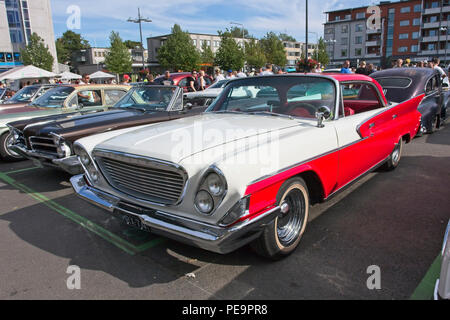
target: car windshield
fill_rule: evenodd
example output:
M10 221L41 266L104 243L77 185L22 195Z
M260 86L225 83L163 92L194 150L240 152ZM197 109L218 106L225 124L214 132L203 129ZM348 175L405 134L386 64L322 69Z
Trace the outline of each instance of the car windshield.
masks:
M6 91L6 89L0 88L0 98L2 98L2 97Z
M173 96L176 89L174 87L144 86L131 89L114 107L117 108L121 108L138 109L146 112L149 111L167 111Z
M208 88L209 89L217 89L224 88L229 81L230 80L222 80L215 83Z
M30 102L33 97L39 89L39 87L37 86L27 86L18 91L9 101L11 103L15 103Z
M208 109L208 112L233 113L248 113L265 114L285 116L305 118L315 118L316 113L321 107L326 106L331 110L335 109L336 90L333 81L322 77L310 76L265 76L263 77L247 78L240 80L232 81Z
M40 107L47 107L51 108L58 107L63 107L63 105L68 96L75 90L73 87L60 87L51 89L46 92L40 97L33 102L32 105Z

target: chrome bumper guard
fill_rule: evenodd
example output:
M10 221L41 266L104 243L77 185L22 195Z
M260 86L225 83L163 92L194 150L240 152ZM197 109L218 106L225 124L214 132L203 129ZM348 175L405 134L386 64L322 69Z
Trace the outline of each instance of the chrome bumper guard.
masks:
M61 159L58 159L51 155L40 152L32 151L21 145L13 145L10 149L22 156L33 161L36 165L43 166L58 168L62 169L70 174L75 175L83 173L84 171L79 161L77 156L73 156Z
M254 219L244 221L230 227L221 227L200 222L172 215L172 214L157 210L148 209L124 202L119 198L101 191L90 186L86 182L84 175L79 175L71 178L71 183L78 196L94 205L102 208L106 210L111 214L123 218L131 217L139 219L142 229L163 236L216 253L225 254L232 252L258 238L266 225L273 221L280 213L280 207L276 207L268 211Z

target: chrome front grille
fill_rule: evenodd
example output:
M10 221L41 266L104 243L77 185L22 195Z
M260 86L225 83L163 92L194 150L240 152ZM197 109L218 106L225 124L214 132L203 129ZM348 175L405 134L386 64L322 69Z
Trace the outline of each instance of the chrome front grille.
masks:
M174 205L179 203L182 199L187 179L187 174L181 167L175 164L154 159L139 156L104 150L95 150L93 154L96 162L109 184L119 191L137 198L154 203L168 205Z
M53 138L39 137L35 136L31 136L29 139L30 146L32 150L38 152L45 153L57 156L58 155L57 151L57 147L54 142Z

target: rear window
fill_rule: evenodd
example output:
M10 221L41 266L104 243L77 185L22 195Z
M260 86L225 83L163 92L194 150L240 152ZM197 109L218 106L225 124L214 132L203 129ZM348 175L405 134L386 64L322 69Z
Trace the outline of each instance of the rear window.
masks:
M375 78L383 88L405 88L409 87L412 82L412 80L408 78Z

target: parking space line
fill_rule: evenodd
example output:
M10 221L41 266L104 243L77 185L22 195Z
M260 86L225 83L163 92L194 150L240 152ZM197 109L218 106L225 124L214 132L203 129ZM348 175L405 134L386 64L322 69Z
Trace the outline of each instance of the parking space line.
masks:
M410 300L428 300L433 299L436 282L439 277L441 266L442 258L440 254L435 260L418 286L410 298Z
M39 169L39 167L30 167L32 168L28 168L17 170L4 173L6 175L8 175L20 173L34 170Z
M54 201L24 185L18 182L4 173L0 173L0 180L2 180L6 183L20 190L37 201L45 205L54 211L60 214L101 237L105 240L131 255L150 249L164 242L165 239L159 238L153 240L148 243L138 246L136 246L121 238L100 226L68 209L60 205Z

